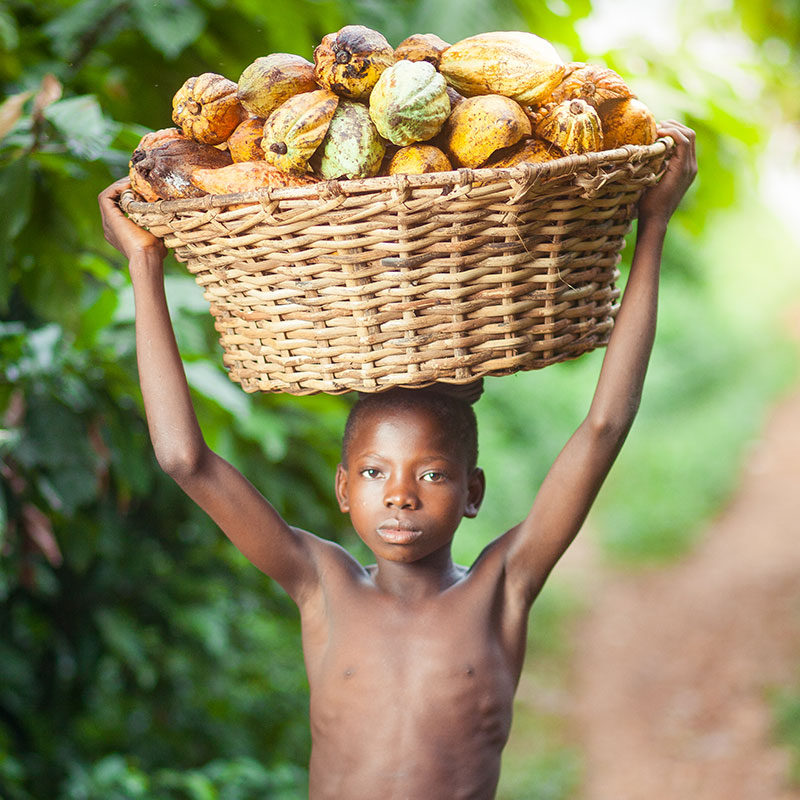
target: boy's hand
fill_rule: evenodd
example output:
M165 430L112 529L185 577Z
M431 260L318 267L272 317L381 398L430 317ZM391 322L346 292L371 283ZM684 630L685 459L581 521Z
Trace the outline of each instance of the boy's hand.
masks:
M681 123L671 120L659 124L657 130L658 136L669 136L676 142L676 149L671 158L666 171L659 183L644 192L639 203L639 221L649 218L661 219L664 223L668 222L697 173L697 162L695 150L695 132Z
M126 177L117 181L104 190L98 197L98 202L100 207L105 238L130 261L134 254L154 253L162 260L166 255L167 249L161 240L126 217L119 207L118 200L122 192L130 188L130 180Z

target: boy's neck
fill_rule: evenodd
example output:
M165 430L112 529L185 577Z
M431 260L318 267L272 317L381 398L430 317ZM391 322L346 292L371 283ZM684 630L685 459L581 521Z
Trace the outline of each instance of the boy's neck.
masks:
M465 568L458 566L453 563L449 548L430 555L425 559L410 563L404 563L378 559L377 563L370 568L370 573L377 588L388 594L407 601L421 601L441 593L458 581L465 574Z

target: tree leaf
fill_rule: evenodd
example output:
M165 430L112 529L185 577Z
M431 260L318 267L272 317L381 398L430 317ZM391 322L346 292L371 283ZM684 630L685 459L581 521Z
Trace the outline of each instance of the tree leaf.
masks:
M65 140L66 145L73 154L81 158L92 160L99 158L112 143L119 130L120 125L105 118L95 97L91 95L83 95L59 101L47 107L42 115L52 123Z
M63 563L63 557L54 533L51 521L38 507L31 503L26 503L22 509L22 519L27 535L36 547L45 557L52 566L57 567Z
M15 50L19 43L19 32L13 16L3 8L0 8L0 44L5 50L10 51Z
M7 263L9 256L8 247L27 222L30 215L33 184L30 162L26 156L15 160L0 170L0 252L0 265Z
M51 73L47 73L43 78L39 89L34 100L32 115L35 118L39 118L47 107L61 98L63 90L61 82Z
M25 102L32 96L33 92L27 91L9 96L0 106L0 139L2 139L11 131L22 116Z
M48 22L43 28L44 32L51 40L54 52L66 61L71 61L79 52L84 42L92 40L105 27L104 23L115 15L119 20L123 15L122 10L125 0L82 0Z
M150 0L132 0L133 14L137 25L153 47L170 59L176 58L188 45L193 43L202 33L206 24L206 17L200 9L188 0L161 0L157 3Z
M236 386L209 361L185 362L184 367L187 379L191 387L196 391L220 405L235 417L248 415L250 410L247 398L242 389Z

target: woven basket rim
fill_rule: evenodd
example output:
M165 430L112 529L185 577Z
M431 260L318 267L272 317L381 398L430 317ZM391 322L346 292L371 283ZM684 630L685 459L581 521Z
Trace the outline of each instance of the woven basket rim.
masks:
M119 203L125 212L144 213L153 210L168 213L200 210L250 202L258 203L264 200L285 200L327 198L339 195L351 195L379 193L389 190L406 190L421 187L449 187L469 185L474 182L517 181L531 186L539 180L547 180L574 174L592 167L644 161L670 152L676 144L668 135L649 145L625 145L616 149L566 156L540 163L527 162L509 168L462 168L445 172L421 174L402 174L359 179L323 180L313 184L296 187L266 187L246 192L147 202L134 199L139 196L132 190L124 192Z

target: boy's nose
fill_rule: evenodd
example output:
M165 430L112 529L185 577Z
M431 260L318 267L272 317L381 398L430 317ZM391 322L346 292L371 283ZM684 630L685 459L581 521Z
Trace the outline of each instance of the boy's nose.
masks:
M385 505L389 508L406 509L413 509L417 507L418 503L418 499L415 492L406 485L398 483L394 483L391 485L387 486L384 498Z

